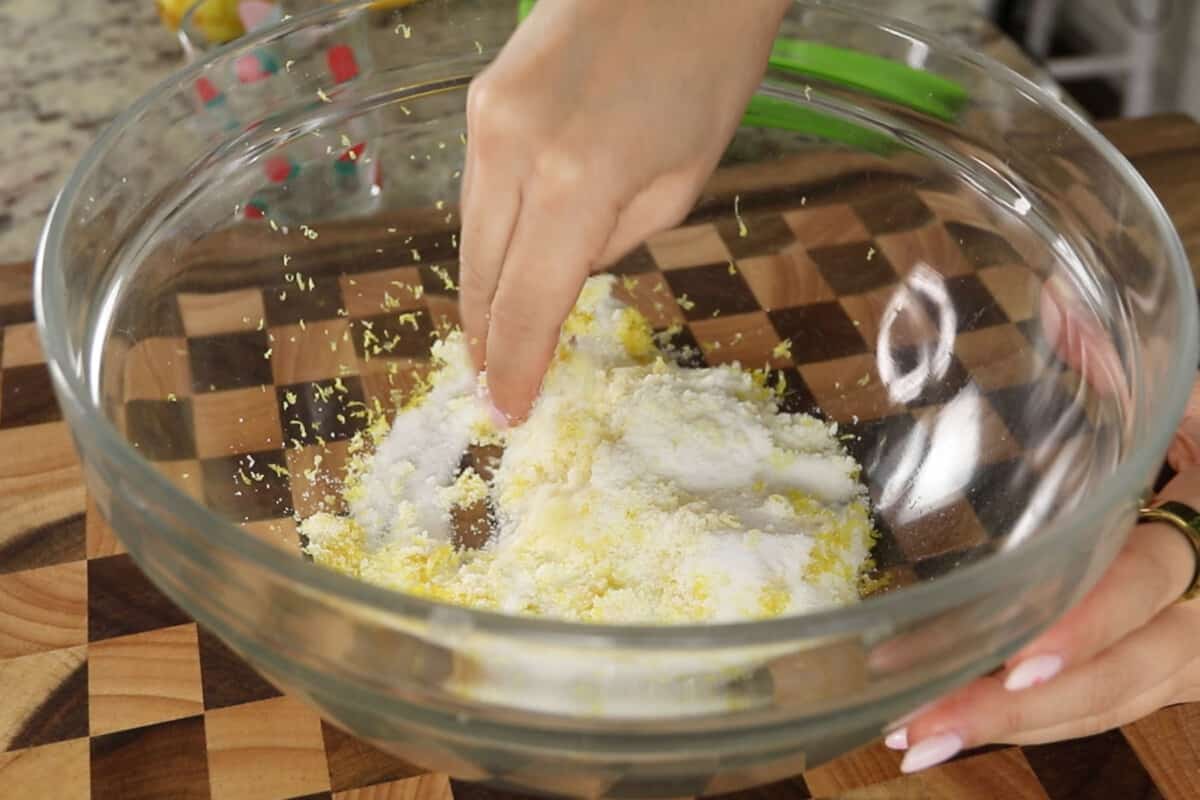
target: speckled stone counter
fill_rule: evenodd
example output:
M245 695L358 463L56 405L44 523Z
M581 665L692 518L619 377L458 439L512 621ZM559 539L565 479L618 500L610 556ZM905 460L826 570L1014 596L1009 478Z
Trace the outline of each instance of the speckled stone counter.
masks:
M151 0L0 0L0 263L28 259L33 255L43 221L59 188L104 124L184 62L182 51L173 34L161 24ZM875 4L885 11L961 40L1032 77L1034 68L1015 46L960 0L892 0ZM496 2L490 7L505 19L512 19L512 2Z

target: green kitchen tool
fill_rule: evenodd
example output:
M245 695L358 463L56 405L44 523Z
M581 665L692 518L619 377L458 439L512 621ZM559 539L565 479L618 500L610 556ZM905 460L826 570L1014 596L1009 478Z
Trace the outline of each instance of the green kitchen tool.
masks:
M769 61L771 67L782 71L849 87L945 121L954 120L970 98L961 85L940 76L887 59L848 49L795 39L779 38L775 42ZM896 142L887 135L832 115L757 93L749 102L742 124L752 127L788 130L850 145L863 150L884 154L895 148ZM536 0L518 0L518 19L523 20L533 8Z

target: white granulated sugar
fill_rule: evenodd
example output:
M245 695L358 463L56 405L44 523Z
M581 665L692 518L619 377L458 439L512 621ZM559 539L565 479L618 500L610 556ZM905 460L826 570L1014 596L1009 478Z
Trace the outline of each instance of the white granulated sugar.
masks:
M791 614L855 601L874 537L858 466L839 444L836 427L805 415L782 413L763 375L730 365L695 370L678 367L656 348L644 318L612 297L612 277L590 279L565 328L539 399L525 424L504 432L491 428L460 334L453 334L437 346L438 367L425 394L398 412L389 429L375 425L375 448L364 447L345 484L348 516L318 514L302 522L314 560L372 582L444 601L506 612L594 622L665 623L751 619ZM474 508L480 518L486 502L495 522L488 542L475 550L454 544L454 511ZM481 444L501 444L504 452L490 475L459 468L465 450Z

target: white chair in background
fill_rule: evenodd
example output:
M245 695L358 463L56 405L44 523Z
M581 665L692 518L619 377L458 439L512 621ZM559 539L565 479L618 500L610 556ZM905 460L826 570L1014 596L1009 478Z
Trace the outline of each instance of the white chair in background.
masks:
M1115 77L1122 81L1123 91L1122 115L1128 117L1144 116L1154 110L1158 52L1171 16L1178 11L1181 0L1117 0L1126 24L1124 33L1125 43L1124 49L1114 52L1048 59L1051 40L1063 4L1061 0L1032 0L1024 46L1030 53L1044 62L1049 73L1057 80Z

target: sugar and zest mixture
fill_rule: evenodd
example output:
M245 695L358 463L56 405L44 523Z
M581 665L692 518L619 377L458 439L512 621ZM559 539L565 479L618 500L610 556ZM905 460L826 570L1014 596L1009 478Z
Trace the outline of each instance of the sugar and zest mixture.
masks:
M840 445L836 428L807 415L782 413L763 373L734 366L682 369L661 353L643 316L612 297L612 277L590 278L565 328L540 398L525 424L499 432L490 423L460 333L435 344L436 368L422 390L388 423L381 418L357 439L343 492L348 514L315 513L300 524L313 560L366 581L455 604L580 621L616 623L674 623L768 618L856 601L874 537L858 466ZM490 503L494 529L487 543L476 549L455 546L454 515ZM479 444L504 446L494 470L459 469L464 451Z

